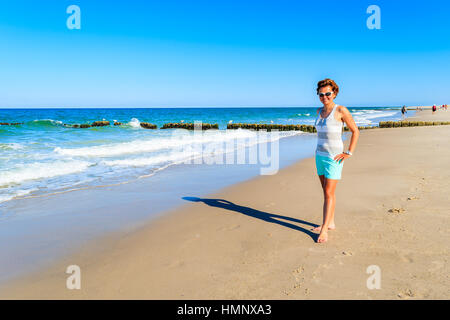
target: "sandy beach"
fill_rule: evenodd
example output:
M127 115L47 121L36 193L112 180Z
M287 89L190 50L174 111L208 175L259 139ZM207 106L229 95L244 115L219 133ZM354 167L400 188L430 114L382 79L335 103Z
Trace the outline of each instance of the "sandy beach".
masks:
M84 247L77 253L64 258L53 266L6 284L0 288L0 298L5 299L308 299L449 299L449 232L450 150L448 146L450 127L443 126L393 128L362 130L354 155L344 163L343 176L337 187L336 221L337 230L329 232L329 241L323 245L315 242L317 234L309 230L321 223L323 197L313 158L306 159L281 170L275 175L258 177L201 198L188 198L182 207L168 212L136 231L114 233ZM81 270L81 290L66 289L66 267L77 264ZM450 111L439 110L434 114L425 109L407 120L450 121ZM368 289L368 266L378 266L381 273L381 289Z

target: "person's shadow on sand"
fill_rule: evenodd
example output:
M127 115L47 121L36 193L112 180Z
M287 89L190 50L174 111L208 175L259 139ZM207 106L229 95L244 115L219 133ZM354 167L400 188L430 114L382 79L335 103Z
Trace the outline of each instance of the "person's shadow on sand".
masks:
M196 202L203 202L209 206L222 208L228 210L235 211L251 217L259 219L267 222L274 223L296 230L300 231L308 235L316 242L318 234L299 226L293 224L288 222L277 220L278 219L282 219L302 224L305 224L313 227L317 227L318 225L310 222L286 216L278 215L253 209L248 207L237 205L229 201L222 199L212 199L192 197L183 197L182 199L189 201Z

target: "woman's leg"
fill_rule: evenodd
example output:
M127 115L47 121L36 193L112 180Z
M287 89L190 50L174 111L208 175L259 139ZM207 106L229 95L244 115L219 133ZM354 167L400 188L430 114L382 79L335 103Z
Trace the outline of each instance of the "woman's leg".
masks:
M317 242L321 243L327 241L328 235L328 228L334 224L334 212L336 200L335 191L338 180L325 178L324 198L323 213L323 222Z
M323 207L325 211L326 203L326 191L325 193L326 187L326 181L330 180L331 179L326 179L324 175L320 175L319 178L322 186L324 197L324 203ZM335 202L333 202L331 217L331 221L328 227L329 230L334 230L335 228L334 216L335 206ZM314 228L313 227L312 231L320 231L322 227L322 225L319 226Z
M331 193L328 197L332 197L332 202L330 212L331 215L330 222L328 229L335 229L335 220L334 222L335 210L336 200L335 191L337 184L338 180L330 179L326 179L326 187L324 191L324 198L327 198L327 193Z

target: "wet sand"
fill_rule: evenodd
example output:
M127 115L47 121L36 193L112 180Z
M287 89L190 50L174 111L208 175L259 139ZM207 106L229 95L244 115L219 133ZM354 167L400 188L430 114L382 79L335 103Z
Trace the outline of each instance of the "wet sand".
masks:
M87 245L77 253L63 259L55 265L7 284L0 288L0 298L57 299L448 299L450 244L449 204L450 179L448 138L450 126L409 127L363 130L353 156L345 162L342 179L337 186L336 222L337 230L329 232L329 241L323 245L315 243L317 234L309 230L321 222L323 197L313 158L300 161L271 176L260 176L201 198L186 198L186 204L159 217L137 231L113 233L101 240ZM67 290L67 265L78 265L81 269L81 290ZM430 110L422 110L409 120L423 120L450 121L450 111L438 110L433 116ZM377 265L381 272L381 289L369 289L367 267Z

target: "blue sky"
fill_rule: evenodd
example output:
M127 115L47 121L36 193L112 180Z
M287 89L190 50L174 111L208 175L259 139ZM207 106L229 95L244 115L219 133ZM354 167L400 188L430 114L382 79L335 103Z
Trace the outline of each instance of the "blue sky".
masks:
M243 0L175 1L102 1L98 0L10 1L0 0L0 107L123 107L232 106L314 106L319 104L315 91L316 82L326 77L334 78L342 90L336 102L348 106L424 105L450 103L450 44L449 1L358 0L326 1L247 1ZM381 10L381 30L369 30L366 26L367 6L377 4ZM66 8L73 3L81 8L81 30L68 30Z

